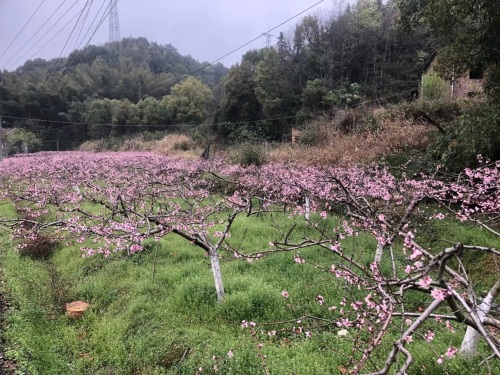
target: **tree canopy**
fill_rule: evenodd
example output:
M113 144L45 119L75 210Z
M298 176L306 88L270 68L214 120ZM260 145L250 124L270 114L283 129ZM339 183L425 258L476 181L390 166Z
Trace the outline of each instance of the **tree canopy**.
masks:
M211 92L229 70L219 63L213 65L196 61L190 56L183 56L171 45L159 45L144 38L125 38L119 42L109 43L102 46L90 46L82 50L75 50L69 56L58 61L38 59L28 61L14 71L0 71L0 113L6 116L21 117L10 122L32 131L50 147L50 142L56 138L60 140L60 146L64 149L74 147L85 140L129 133L150 129L146 125L172 125L179 122L199 123L206 119ZM188 86L203 98L187 104L181 98ZM164 98L170 95L172 90L173 98L167 108L163 108ZM185 77L198 70L197 77L182 83ZM71 126L59 122L84 122L92 125L83 124ZM24 118L40 119L35 126ZM123 125L144 125L120 129ZM112 123L115 127L99 125Z
M440 63L438 70L442 75L457 74L468 69L487 69L487 91L491 98L500 97L499 49L500 11L491 0L391 0L384 2L377 0L359 0L339 12L307 15L291 29L280 33L274 46L248 51L239 63L228 69L219 63L212 65L195 61L191 56L181 56L172 45L159 45L144 38L128 38L101 46L90 46L82 51L74 51L59 63L39 59L28 61L14 72L0 71L0 112L16 126L25 127L43 141L62 139L61 148L71 148L88 139L127 134L147 130L175 130L180 125L198 125L209 120L217 125L216 132L221 139L239 139L238 134L253 134L260 139L275 141L284 139L291 126L301 126L317 116L331 116L335 109L367 103L382 105L409 99L418 88L421 69L431 54L438 50ZM183 80L197 70L196 76ZM28 123L24 118L39 119ZM64 122L85 124L69 125Z
M500 96L500 7L496 1L486 0L395 0L401 12L401 21L403 26L410 31L421 25L429 27L436 38L440 39L441 45L439 52L439 71L444 75L460 74L470 70L487 70L487 92L492 99L499 100Z

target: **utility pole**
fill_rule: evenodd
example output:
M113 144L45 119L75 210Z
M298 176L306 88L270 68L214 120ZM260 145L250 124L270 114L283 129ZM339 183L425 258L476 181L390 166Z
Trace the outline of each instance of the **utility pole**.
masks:
M109 24L109 43L121 41L120 40L120 30L117 4L118 0L110 0Z

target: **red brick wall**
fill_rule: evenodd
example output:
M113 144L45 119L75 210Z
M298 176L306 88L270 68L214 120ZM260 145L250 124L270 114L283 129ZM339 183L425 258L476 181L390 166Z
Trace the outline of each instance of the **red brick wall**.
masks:
M477 95L483 93L484 89L484 79L469 79L469 72L465 75L455 79L455 84L453 90L453 96L459 98L465 98Z

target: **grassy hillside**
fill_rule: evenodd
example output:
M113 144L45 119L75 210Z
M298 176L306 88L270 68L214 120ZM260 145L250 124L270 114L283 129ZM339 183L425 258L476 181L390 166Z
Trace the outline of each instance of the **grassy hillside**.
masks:
M250 263L242 259L235 260L232 254L223 254L222 269L227 295L223 303L217 303L208 259L201 250L171 233L157 246L153 241L146 251L130 256L117 254L108 259L100 257L80 258L78 248L61 245L47 260L34 260L15 251L7 236L4 232L1 238L3 249L1 261L3 270L4 290L13 302L13 308L8 312L5 336L9 343L8 356L16 359L21 373L42 374L186 374L204 373L251 374L309 374L340 373L349 362L357 335L354 329L346 336L338 336L340 328L324 323L338 316L338 310L329 307L341 307L346 285L328 271L332 261L330 253L316 248L276 254ZM458 357L439 366L434 360L450 346L459 346L463 332L460 328L454 335L437 322L428 326L439 333L439 341L428 344L419 336L412 343L416 356L412 374L437 374L492 373L485 367L476 367L477 362L466 363ZM272 217L240 218L235 225L231 242L242 245L243 252L254 252L266 247L265 239L274 236L273 221L284 224L290 220L284 214ZM430 243L443 239L465 240L498 247L500 243L490 234L478 228L458 226L445 222L438 224L427 224L424 229ZM344 240L343 245L361 262L369 260L376 244L371 238L362 236ZM76 300L90 302L90 309L80 319L70 319L64 315L63 304ZM496 274L484 257L469 272L482 275L486 286ZM307 236L312 228L298 218L299 236ZM256 323L256 328L240 328L243 320ZM383 358L376 353L372 370L379 366ZM306 261L303 265L293 261L297 254ZM413 304L425 303L418 294ZM8 215L9 206L2 205L3 215ZM318 302L318 294L324 298L324 305ZM289 292L289 298L282 297L282 291ZM351 297L355 301L356 290Z

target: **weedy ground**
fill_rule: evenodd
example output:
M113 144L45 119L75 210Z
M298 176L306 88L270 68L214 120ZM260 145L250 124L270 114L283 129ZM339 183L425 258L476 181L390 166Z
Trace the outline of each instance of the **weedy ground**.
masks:
M356 294L327 271L333 262L330 252L314 248L299 251L306 263L298 264L293 261L296 252L280 253L251 262L241 259L234 259L233 254L222 254L222 271L227 295L223 303L217 303L209 261L203 251L173 234L167 236L158 245L153 241L147 244L146 250L130 257L124 254L116 254L107 259L101 257L81 258L78 247L60 246L46 259L32 259L15 251L7 233L2 232L0 239L4 289L14 306L8 313L4 334L9 344L7 355L17 360L19 373L40 374L194 374L201 369L206 373L237 374L264 374L266 366L270 374L318 374L341 373L352 355L353 335L337 336L337 326L329 325L312 331L311 338L291 332L297 318L306 312L324 319L335 319L337 312L328 310L329 306L338 305L347 292ZM430 345L421 337L415 337L412 349L416 356L411 374L441 374L488 373L488 367L477 368L477 362L466 363L459 358L448 360L440 367L435 360L450 346L459 347L463 333L459 327L454 335L437 323L429 323L429 327L437 331L437 340ZM231 242L247 253L269 248L268 241L276 235L272 223L291 224L287 215L274 215L273 220L269 217L238 218L232 233ZM456 225L445 220L434 224L424 223L421 230L429 239L429 245L442 246L441 239L499 246L499 241L480 228ZM363 262L369 262L375 243L368 237L361 235L344 241L343 246ZM491 284L497 272L485 272L492 266L484 256L471 262L470 272L480 275L485 288ZM64 303L82 299L92 306L80 319L66 318L63 309ZM248 329L240 328L242 320L258 322L257 329L265 334L253 337ZM297 219L299 236L310 235L313 230L303 219ZM0 206L2 216L14 215L11 207L5 204ZM425 298L416 294L410 302L416 306L426 303ZM385 360L380 351L372 358L377 367ZM321 306L315 299L320 293L326 302ZM321 225L334 225L336 218L330 218ZM278 330L277 336L265 336L266 331ZM288 321L292 323L282 325L261 323ZM290 296L287 300L280 293L287 290Z

